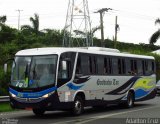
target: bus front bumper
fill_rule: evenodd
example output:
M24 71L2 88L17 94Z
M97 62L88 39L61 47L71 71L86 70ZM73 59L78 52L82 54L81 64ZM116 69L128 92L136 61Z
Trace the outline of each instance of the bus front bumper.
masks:
M42 108L46 110L64 110L71 109L73 105L73 102L60 102L57 94L55 93L53 94L47 98L14 98L10 96L10 103L12 108L21 109L26 109L31 108L29 109L38 108Z

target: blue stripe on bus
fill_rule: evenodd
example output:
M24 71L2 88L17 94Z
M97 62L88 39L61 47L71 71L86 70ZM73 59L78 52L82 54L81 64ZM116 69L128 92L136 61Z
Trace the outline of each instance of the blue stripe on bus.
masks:
M72 90L77 90L84 86L84 85L77 86L72 83L68 83L67 86Z
M42 97L42 96L54 91L57 90L57 87L51 87L53 88L49 88L49 89L38 92L33 92L27 93L29 92L19 92L11 88L9 88L9 92L17 96L17 97L26 98L35 98Z
M149 94L148 93L151 91L146 91L143 89L137 89L135 92L135 99L137 99L145 96Z

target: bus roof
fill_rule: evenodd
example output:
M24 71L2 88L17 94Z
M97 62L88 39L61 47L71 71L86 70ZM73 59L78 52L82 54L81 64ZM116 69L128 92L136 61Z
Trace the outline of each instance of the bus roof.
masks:
M39 48L27 49L19 51L16 54L16 56L32 56L41 55L45 55L60 54L64 52L75 52L88 53L95 54L104 55L115 56L137 58L154 59L154 57L152 56L139 55L126 53L120 53L120 51L116 49L105 48L97 47L86 47L82 48L80 47L76 48L72 48L56 47L47 47L45 48Z

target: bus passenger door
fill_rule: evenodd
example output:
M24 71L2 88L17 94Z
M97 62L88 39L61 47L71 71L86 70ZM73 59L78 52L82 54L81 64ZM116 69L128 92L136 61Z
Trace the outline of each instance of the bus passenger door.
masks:
M58 74L57 87L58 89L57 90L59 98L61 102L67 102L72 100L71 94L73 93L70 92L71 90L68 86L67 84L73 81L71 81L73 75L71 74L73 74L73 70L74 66L76 53L72 52L65 52L67 53L62 53L60 58L58 70Z

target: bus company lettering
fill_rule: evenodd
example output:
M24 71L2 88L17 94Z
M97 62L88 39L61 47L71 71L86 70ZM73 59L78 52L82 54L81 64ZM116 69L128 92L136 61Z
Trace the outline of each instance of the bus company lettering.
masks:
M97 81L97 85L118 85L119 83L119 81L115 80L117 79L109 80L104 80L106 79L102 80L98 79Z

